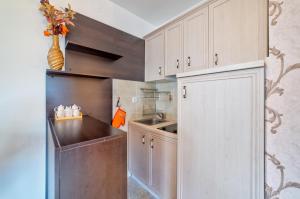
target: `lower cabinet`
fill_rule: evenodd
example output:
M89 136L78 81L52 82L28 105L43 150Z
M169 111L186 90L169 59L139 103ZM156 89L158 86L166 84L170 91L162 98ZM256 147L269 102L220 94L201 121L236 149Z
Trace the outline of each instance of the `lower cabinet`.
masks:
M155 130L152 131L132 123L133 124L129 124L129 170L131 174L145 185L158 196L162 199L176 199L177 185L177 179L176 175L177 169L177 139L162 135L155 132Z
M130 155L129 153L130 159L129 163L130 167L130 172L134 174L135 176L139 178L139 180L146 184L149 182L149 159L150 161L149 154L149 135L141 129L135 128L131 129L130 128L129 136L129 140L130 144L129 147Z

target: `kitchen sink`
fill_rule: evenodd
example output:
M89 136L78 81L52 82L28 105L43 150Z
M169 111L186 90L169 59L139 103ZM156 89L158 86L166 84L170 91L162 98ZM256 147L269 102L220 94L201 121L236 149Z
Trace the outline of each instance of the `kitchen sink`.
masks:
M166 122L169 122L167 120L161 119L144 119L140 120L134 121L140 123L147 125L154 125Z
M172 133L177 134L177 124L174 124L170 125L158 128L160 130L166 131Z

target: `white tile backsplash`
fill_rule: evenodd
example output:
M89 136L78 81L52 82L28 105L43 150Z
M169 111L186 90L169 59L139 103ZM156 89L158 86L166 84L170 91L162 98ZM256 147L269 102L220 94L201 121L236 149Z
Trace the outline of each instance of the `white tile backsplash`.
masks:
M168 82L166 83L156 83L156 89L159 91L169 91L171 94L171 100L170 100L168 95L162 93L160 96L159 100L156 101L156 109L158 112L162 112L166 113L166 118L170 120L177 120L177 82Z
M155 83L148 83L132 81L114 79L113 82L113 108L112 106L113 116L114 116L116 109L116 104L119 96L120 98L120 104L122 108L126 111L126 120L125 125L120 128L121 129L127 132L128 130L128 121L131 120L143 118L143 104L146 103L150 108L151 106L154 110L155 108L155 101L144 100L142 97L142 93L140 89L143 88L151 88L155 89Z
M113 105L112 110L114 116L116 109L116 104L119 96L120 98L120 104L122 108L126 111L126 121L125 125L119 128L127 132L128 128L128 120L141 119L144 117L143 113L143 109L147 109L148 112L156 112L155 111L166 113L167 119L172 120L177 120L177 82L159 83L149 83L123 80L113 79ZM170 91L171 95L171 102L169 99L169 95L165 94L160 94L158 100L152 99L143 99L143 93L140 88L146 88L155 89L155 88L159 91Z

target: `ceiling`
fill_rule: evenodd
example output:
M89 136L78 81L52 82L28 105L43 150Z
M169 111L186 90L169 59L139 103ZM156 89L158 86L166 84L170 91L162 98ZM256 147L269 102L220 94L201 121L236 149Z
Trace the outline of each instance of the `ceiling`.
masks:
M158 26L166 22L181 13L199 3L204 0L110 0L113 2L133 13L148 22L155 26Z

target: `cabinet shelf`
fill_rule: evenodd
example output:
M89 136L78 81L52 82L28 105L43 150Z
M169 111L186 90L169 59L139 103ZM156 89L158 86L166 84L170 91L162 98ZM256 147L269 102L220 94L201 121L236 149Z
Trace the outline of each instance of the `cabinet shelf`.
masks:
M49 76L68 76L79 77L92 78L103 79L107 79L110 77L106 77L94 75L87 74L77 73L73 73L65 71L59 71L55 70L47 69L46 74Z
M75 42L68 40L66 43L66 49L69 50L75 51L83 53L97 56L102 57L109 59L113 61L117 60L123 57L123 56L109 52L98 49L93 48L86 46L84 46Z

